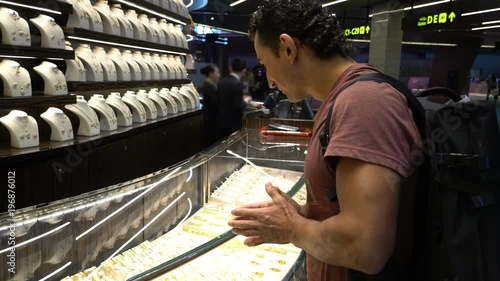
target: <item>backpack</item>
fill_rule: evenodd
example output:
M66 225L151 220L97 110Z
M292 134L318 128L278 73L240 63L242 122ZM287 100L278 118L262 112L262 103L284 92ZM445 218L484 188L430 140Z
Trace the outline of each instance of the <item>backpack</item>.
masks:
M385 269L375 278L353 271L351 275L353 281L375 280L392 281L497 281L499 265L497 258L498 251L496 229L500 209L496 201L497 191L500 187L500 128L497 117L495 103L484 101L459 102L462 98L452 90L444 88L432 88L423 92L417 97L405 86L397 80L380 72L359 76L345 85L341 91L360 81L372 81L389 84L405 96L423 140L422 161L418 169L418 178L415 190L414 230L411 261L407 264L399 264L393 256L387 264ZM333 111L333 105L328 112L324 130L319 137L324 155L330 139L330 123ZM426 98L438 94L450 97L455 103L448 105L432 102ZM330 201L337 200L336 191L333 187L327 194Z

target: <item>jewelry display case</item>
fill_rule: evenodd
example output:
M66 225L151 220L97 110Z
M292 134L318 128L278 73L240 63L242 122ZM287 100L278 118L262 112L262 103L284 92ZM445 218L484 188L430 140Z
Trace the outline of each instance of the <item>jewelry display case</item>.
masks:
M15 274L5 270L1 272L0 280L233 280L300 280L297 274L302 273L304 256L301 250L291 245L280 245L268 244L250 248L243 245L243 237L231 237L227 223L231 217L230 211L238 205L269 199L263 186L267 182L271 182L287 192L294 187L296 200L303 203L306 199L305 188L301 179L306 150L301 144L291 143L269 146L264 145L259 141L258 130L242 130L230 136L214 146L177 164L145 176L80 195L48 203L43 206L18 209L12 218L8 212L0 215L0 263L8 264L14 254ZM14 241L16 248L12 251L9 241ZM221 242L221 238L232 238Z

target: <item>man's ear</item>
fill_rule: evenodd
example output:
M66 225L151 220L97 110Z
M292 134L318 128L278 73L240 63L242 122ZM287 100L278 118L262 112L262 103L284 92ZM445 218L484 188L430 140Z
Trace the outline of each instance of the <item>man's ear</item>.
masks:
M296 60L298 55L298 47L294 39L290 35L286 34L281 34L279 38L280 40L280 53L284 52L283 53L282 55L284 55L289 61L292 65Z

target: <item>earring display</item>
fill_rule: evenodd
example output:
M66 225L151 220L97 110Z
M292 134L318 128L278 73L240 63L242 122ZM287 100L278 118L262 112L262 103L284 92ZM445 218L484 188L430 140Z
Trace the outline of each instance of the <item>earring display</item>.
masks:
M39 145L39 134L38 125L35 119L26 113L22 111L16 110L12 110L9 114L0 118L0 122L7 128L10 133L11 137L11 146L17 148L25 148L37 146Z
M162 97L165 101L167 105L168 114L177 114L179 110L177 106L177 102L176 101L171 95L169 89L165 88L163 88L160 92L160 97Z
M146 111L146 115L147 119L152 120L157 119L158 115L157 109L156 106L152 100L150 99L145 90L139 90L137 94L137 99L143 104Z
M114 63L107 55L106 51L101 47L94 47L93 52L97 60L101 64L103 71L103 80L106 81L117 81L117 73L116 68Z
M130 50L126 50L122 52L122 56L124 60L129 65L131 72L131 80L134 81L141 81L142 79L142 74L140 66L134 58L132 53Z
M28 96L32 96L31 78L29 72L18 63L16 61L5 59L0 64L0 75L2 79L4 86L4 96L15 97Z
M98 135L100 134L100 126L98 116L96 112L90 107L86 101L83 96L76 96L77 100L76 104L65 105L65 108L75 114L79 118L80 122L77 134L81 136L89 136L87 137Z
M125 14L126 16L129 20L133 27L134 31L134 38L138 40L143 40L143 41L147 40L147 35L146 30L144 26L140 20L139 21L138 15L135 10L128 10Z
M134 93L129 91L130 92L125 93L122 100L131 108L132 114L132 121L135 123L142 123L146 121L147 120L146 111L144 107L137 97Z
M40 46L46 48L61 49L65 49L65 38L64 33L61 27L56 23L55 19L51 17L46 15L41 14L37 17L29 20L38 28L41 34L42 41Z
M75 51L76 56L82 61L85 67L86 71L86 80L89 82L104 82L104 72L102 67L100 63L88 44L80 44Z
M116 113L117 118L118 122L117 121L118 126L125 127L132 126L133 122L132 113L129 108L123 101L119 93L114 92L109 95L106 100L106 103L113 108Z
M32 68L43 78L45 87L44 94L53 96L60 95L68 95L68 89L65 76L63 72L58 69L56 65L50 62L44 61L39 65Z
M148 64L146 64L146 63L143 56L141 52L137 51L134 51L133 53L133 57L135 60L135 61L139 66L141 70L142 78L143 81L148 81L152 80L152 72Z
M102 19L103 23L103 33L119 36L121 36L121 30L120 21L116 18L115 14L112 13L107 0L99 0L93 7L100 15Z
M168 110L167 105L160 95L158 91L158 89L151 89L148 93L148 97L153 101L156 107L158 117L164 117L168 115Z
M114 63L117 74L117 80L120 81L131 81L131 72L130 68L128 64L124 59L120 50L116 48L112 48L106 53L110 60Z
M74 136L72 124L70 120L64 113L62 110L54 107L50 107L49 109L40 115L42 119L46 121L49 125L51 129L51 134L50 141L57 141L61 142L64 141L73 140Z
M113 4L111 8L111 12L118 20L120 22L121 36L129 38L134 38L134 29L130 21L125 15L124 11L122 9L120 4Z
M88 105L92 108L99 114L101 118L99 118L101 131L115 131L118 127L118 122L117 117L114 111L106 102L103 95L94 94L89 100Z
M2 44L8 45L19 46L31 46L31 38L29 26L28 22L24 19L19 16L18 12L9 8L1 7L0 10L0 16L2 20L0 22L0 28L2 32Z

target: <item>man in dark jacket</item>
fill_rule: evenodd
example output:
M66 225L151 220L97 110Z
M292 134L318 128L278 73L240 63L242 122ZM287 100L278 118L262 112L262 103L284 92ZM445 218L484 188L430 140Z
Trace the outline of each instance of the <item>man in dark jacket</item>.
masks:
M221 137L225 137L242 128L242 117L245 104L243 97L244 93L244 86L240 79L245 75L246 69L246 63L244 59L240 58L233 59L231 66L231 72L229 76L222 78L219 82L217 91L219 98L219 107L220 121Z

